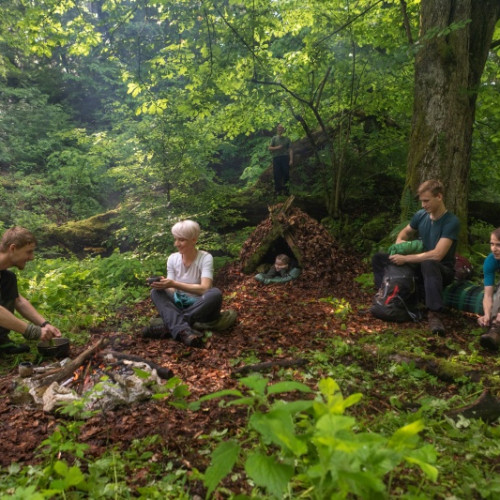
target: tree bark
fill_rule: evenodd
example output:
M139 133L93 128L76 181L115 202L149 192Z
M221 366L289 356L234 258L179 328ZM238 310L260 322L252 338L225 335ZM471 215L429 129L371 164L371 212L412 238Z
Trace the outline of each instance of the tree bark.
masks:
M421 182L433 178L441 179L445 187L447 208L458 216L461 222L461 240L463 244L467 241L467 204L473 125L478 88L492 39L495 25L500 16L500 0L421 0L421 19L420 48L415 59L414 105L408 159L405 191L409 189L414 193Z

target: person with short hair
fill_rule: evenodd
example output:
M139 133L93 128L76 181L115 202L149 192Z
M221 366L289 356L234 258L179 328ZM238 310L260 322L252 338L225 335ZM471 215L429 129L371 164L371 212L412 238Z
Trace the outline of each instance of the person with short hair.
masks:
M416 266L418 276L423 285L426 306L428 311L429 329L435 334L444 335L445 331L442 321L441 312L443 308L443 288L454 280L455 273L454 269L455 261L455 256L460 227L458 218L447 210L444 201L444 188L440 180L428 180L420 185L417 192L422 208L414 214L409 223L399 233L396 240L397 244L411 240L418 236L422 242L424 248L422 252L404 255L397 253L390 255L386 253L378 253L373 256L372 260L375 288L380 288L386 266L391 263L397 265L411 264Z
M277 129L277 135L272 137L270 145L268 149L271 153L273 161L273 167L274 189L276 195L284 194L289 195L289 170L293 163L293 151L290 139L283 135L285 129L282 124L278 124Z
M16 274L8 269L15 266L22 271L25 267L26 263L34 259L34 253L37 243L35 236L28 230L22 227L16 226L5 231L0 241L0 354L14 355L30 351L29 346L24 344L14 344L8 335L11 330L19 333L29 340L41 339L45 341L61 336L61 332L47 321L26 298L19 294ZM16 310L27 322L15 316Z
M491 252L486 258L483 264L483 281L484 285L483 308L484 314L477 319L480 326L488 328L488 331L480 337L480 343L482 347L496 351L500 348L500 285L495 285L495 273L500 270L500 227L492 232L490 236L490 244Z
M167 276L150 283L152 289L151 297L161 317L160 321L153 320L149 327L143 329L143 336L149 338L163 338L170 337L179 341L188 346L203 347L203 335L199 330L224 330L233 326L236 320L236 311L229 310L221 313L222 297L221 291L213 286L213 258L211 254L205 251L197 249L196 244L200 234L200 227L197 222L190 220L183 220L176 223L171 230L174 237L174 244L178 251L169 256L167 262Z

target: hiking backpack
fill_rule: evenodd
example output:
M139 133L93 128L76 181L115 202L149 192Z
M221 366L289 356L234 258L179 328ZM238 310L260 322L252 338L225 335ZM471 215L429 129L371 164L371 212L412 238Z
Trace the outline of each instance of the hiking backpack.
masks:
M472 265L468 259L456 253L455 258L455 263L454 267L455 271L455 279L459 281L463 281L472 279L473 274L473 270Z
M416 307L417 297L415 275L413 268L408 265L399 265L389 264L385 270L381 286L375 295L372 307L369 309L372 315L382 320L398 322L417 321L419 317Z

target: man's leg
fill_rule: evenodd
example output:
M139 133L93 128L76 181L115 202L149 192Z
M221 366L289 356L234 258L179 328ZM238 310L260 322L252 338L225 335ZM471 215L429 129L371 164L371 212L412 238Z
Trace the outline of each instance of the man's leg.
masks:
M274 157L273 160L273 168L274 186L274 190L275 194L280 194L280 193L282 189L281 179L281 175L279 157Z
M0 353L11 355L29 352L31 347L25 344L17 344L13 343L9 336L10 330L0 327ZM14 306L15 304L14 300L10 300L5 302L2 306L14 314L15 308Z
M499 286L498 284L493 297L493 302L492 306L491 317L492 322L495 322L497 316L500 314L500 284ZM496 322L499 323L497 320Z
M428 316L429 322L429 327L434 334L443 335L445 331L440 315L443 308L443 288L452 282L454 277L454 270L443 265L439 262L431 260L425 260L420 265L420 270L423 282L425 297L425 304L429 312Z
M482 347L492 351L498 351L500 347L500 322L495 320L500 312L500 285L498 285L495 292L493 297L493 301L491 313L491 325L488 330L485 334L481 335L480 339L480 343Z
M376 289L378 290L382 284L385 268L389 265L390 261L389 258L389 254L380 252L373 255L372 260L372 266L374 277L374 284Z
M282 165L283 192L285 195L289 195L289 183L290 177L289 158L287 157L283 157L284 159Z
M420 269L424 286L425 298L425 304L428 309L432 311L440 311L443 307L443 288L452 282L454 277L454 270L443 265L439 262L431 260L425 260L420 265Z

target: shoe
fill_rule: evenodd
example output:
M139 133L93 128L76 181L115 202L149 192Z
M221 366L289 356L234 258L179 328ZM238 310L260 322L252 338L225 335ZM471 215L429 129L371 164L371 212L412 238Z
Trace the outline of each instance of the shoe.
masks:
M199 348L203 347L203 338L200 334L195 332L191 330L186 330L178 334L177 339L185 345L190 347Z
M210 322L195 322L193 325L194 328L200 330L209 330L220 331L225 330L231 328L235 324L237 317L236 311L230 309L221 313L218 319Z
M148 327L143 328L142 333L143 338L160 339L166 338L170 337L170 332L165 326L160 318L156 318L151 321Z
M495 324L490 327L487 333L482 335L480 338L480 345L484 348L493 351L498 351L500 346L500 325Z
M445 332L445 329L443 324L440 318L438 313L434 311L429 311L428 314L429 328L433 334L441 336L444 336Z
M28 345L24 344L16 344L12 342L8 342L0 345L0 353L2 353L8 355L12 355L26 353L30 352L30 348Z

